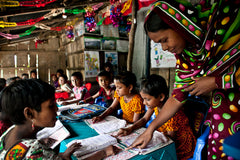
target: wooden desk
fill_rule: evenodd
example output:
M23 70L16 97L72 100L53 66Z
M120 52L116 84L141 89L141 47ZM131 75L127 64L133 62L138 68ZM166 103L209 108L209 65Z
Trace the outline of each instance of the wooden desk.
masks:
M73 140L76 139L82 139L98 135L98 134L95 130L91 128L84 122L72 122L68 123L63 123L66 128L68 129L71 134L70 138L66 139L60 143L60 152L64 152L66 149L67 148L66 145L67 144ZM150 153L146 155L137 155L131 158L131 160L150 160L148 159L155 160L177 160L176 156L176 152L174 143L172 143L160 149ZM76 159L76 157L72 156L72 159Z

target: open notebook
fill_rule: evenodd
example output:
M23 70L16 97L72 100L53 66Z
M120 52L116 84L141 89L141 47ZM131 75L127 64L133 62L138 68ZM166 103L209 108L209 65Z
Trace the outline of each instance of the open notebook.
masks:
M42 140L49 148L53 149L63 140L70 136L70 133L63 125L58 119L54 127L46 127L38 132L37 135L37 139Z
M106 158L109 159L114 159L118 157L117 159L126 159L126 157L130 158L138 154L142 154L144 155L154 151L174 142L172 140L166 137L163 133L156 131L154 132L152 140L149 143L145 149L141 149L134 148L130 150L124 150L133 143L136 138L146 130L146 128L141 128L136 130L129 135L115 138L115 136L120 128L126 127L126 122L125 124L122 120L112 116L108 116L102 121L98 123L94 124L92 122L90 119L85 120L86 123L91 127L97 131L100 135L94 137L86 138L88 139L75 140L71 141L67 146L77 141L82 143L82 145L88 145L85 147L75 152L74 155L77 157L81 157L82 160L94 151L100 150L110 145L114 145L117 147L122 149L122 150L119 154ZM100 128L100 126L102 127L104 128ZM122 158L120 157L123 156Z

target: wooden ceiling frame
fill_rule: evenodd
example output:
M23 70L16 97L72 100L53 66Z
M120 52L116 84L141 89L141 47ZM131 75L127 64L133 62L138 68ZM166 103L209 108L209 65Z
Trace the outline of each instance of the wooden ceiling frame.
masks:
M86 1L78 0L74 0L70 3L72 4L68 4L65 6L60 6L60 3L58 7L49 7L47 6L43 8L37 8L27 9L23 11L22 7L19 12L15 13L11 12L11 8L6 10L2 9L0 15L0 19L1 19L5 22L10 22L8 17L19 16L29 16L29 17L33 14L39 13L50 12L52 9L61 8L71 9L76 8L84 8L89 5L94 6L92 5L98 4L103 1L104 5L100 7L100 10L97 10L96 13L99 13L101 9L105 9L106 7L110 5L110 4L109 0L98 0ZM44 24L50 27L63 26L65 25L67 21L71 20L77 17L81 19L83 19L83 15L81 12L80 14L74 15L75 14L68 15L67 19L65 19L59 16L55 17L53 17L50 19L45 19L39 22L40 23ZM31 35L23 37L16 39L7 39L4 37L0 37L0 47L1 45L17 43L20 41L22 41L36 38L36 36L33 37L32 38ZM35 25L26 25L24 26L18 26L14 27L0 28L0 32L7 33L9 34L11 31L15 31L29 28ZM39 29L32 31L32 34L36 34L46 37L46 35L56 31L52 31L40 29ZM18 34L22 34L20 33L15 33Z

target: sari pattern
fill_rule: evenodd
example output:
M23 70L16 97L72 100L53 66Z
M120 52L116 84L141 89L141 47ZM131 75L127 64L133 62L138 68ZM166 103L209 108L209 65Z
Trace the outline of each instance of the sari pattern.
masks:
M176 60L176 68L174 88L172 95L177 101L184 103L188 97L188 93L183 89L196 82L191 79L191 77L215 76L215 81L218 88L213 91L211 104L206 122L208 123L211 129L210 131L208 143L208 159L221 159L226 160L233 159L222 152L222 147L223 139L230 135L231 135L240 130L240 120L239 116L240 110L240 58L240 10L240 0L235 0L231 1L225 0L214 1L211 5L210 0L202 0L199 4L194 7L188 2L180 0L173 1L160 1L155 3L147 14L145 21L148 19L148 15L153 11L158 14L160 18L183 37L187 41L187 45L182 54L175 54Z

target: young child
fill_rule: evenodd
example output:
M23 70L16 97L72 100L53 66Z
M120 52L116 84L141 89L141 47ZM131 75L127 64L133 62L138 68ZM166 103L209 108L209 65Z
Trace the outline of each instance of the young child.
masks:
M69 98L64 100L67 100L75 98L77 99L75 101L67 102L66 101L62 103L62 105L73 104L73 103L77 103L82 100L84 100L90 97L91 97L91 96L85 85L83 85L83 77L81 72L74 72L71 76L71 82L73 86L74 86L72 90L74 95L75 96L73 96ZM89 100L88 103L92 104L93 102L93 100Z
M23 73L21 76L21 79L29 79L29 75L27 73Z
M2 114L2 109L0 104L0 137L12 124L8 118L3 112ZM4 78L0 78L0 91L2 91L6 86L6 80Z
M100 88L98 92L94 95L82 101L85 103L87 103L92 100L100 96L102 97L104 102L106 102L108 108L111 104L112 104L114 96L114 88L110 86L111 78L111 77L110 73L106 71L103 71L98 74L98 81Z
M37 79L37 71L35 70L31 70L30 75L31 79Z
M149 120L154 111L156 115L161 111L162 107L168 98L168 88L165 80L163 77L153 74L147 79L142 81L141 85L141 89L140 93L143 99L144 104L149 108L143 117L131 126L127 128L123 128L118 132L117 136L124 136L130 134L134 130L144 126ZM192 157L194 152L194 148L196 144L196 139L190 127L188 119L185 115L181 109L174 116L159 128L157 130L164 133L165 135L170 137L175 143L178 160L186 160L191 157Z
M60 75L58 79L59 87L57 87L57 89L63 92L68 92L69 94L72 93L72 88L67 82L67 76L65 75Z
M53 85L56 89L59 85L58 83L58 79L56 75L57 74L53 74L51 75L52 83L52 87Z
M119 103L123 112L123 119L130 123L133 123L140 119L140 117L144 110L143 101L141 97L138 93L136 89L136 75L129 71L125 72L121 73L114 78L114 83L116 87L116 92L115 90L114 98L115 98L111 106L103 113L99 116L93 118L93 123L100 121L117 109Z
M111 77L110 76L111 80L110 78L111 81L110 81L112 84L114 76L113 66L110 62L106 62L104 65L104 70L108 72L109 72Z
M57 113L56 112L58 109L56 105L55 100L54 94L55 90L52 86L47 83L40 80L31 80L20 80L12 84L4 89L0 100L3 111L10 119L14 125L9 128L0 138L0 159L61 159L70 160L73 152L81 147L80 143L75 143L68 147L64 153L57 153L46 146L43 141L36 140L36 133L40 130L45 127L51 127L55 126ZM112 155L116 152L112 145L100 151L91 156L89 159L103 158Z

